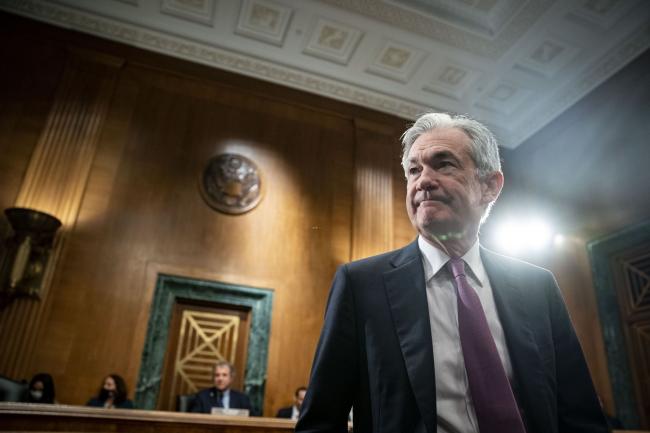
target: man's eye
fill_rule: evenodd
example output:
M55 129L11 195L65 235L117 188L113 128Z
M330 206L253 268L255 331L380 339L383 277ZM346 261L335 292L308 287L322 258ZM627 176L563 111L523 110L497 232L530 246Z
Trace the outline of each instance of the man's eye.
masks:
M441 168L445 168L456 167L456 165L453 161L447 160L443 160L439 162L439 167Z

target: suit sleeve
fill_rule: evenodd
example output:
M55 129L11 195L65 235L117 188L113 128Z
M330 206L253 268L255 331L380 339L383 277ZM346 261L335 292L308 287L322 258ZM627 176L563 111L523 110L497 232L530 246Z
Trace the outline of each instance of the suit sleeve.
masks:
M278 410L276 414L276 418L291 418L292 411L291 408L282 408Z
M555 353L558 419L558 433L604 433L609 431L579 342L576 335L556 281L551 277L552 281L549 287L549 308Z
M249 396L247 394L243 393L239 395L241 395L241 408L244 409L248 409L250 412L251 416L253 416L257 415L253 410L250 400Z
M301 414L295 431L314 433L318 432L343 433L347 432L347 422L358 380L358 364L357 359L358 347L354 299L346 264L338 269L331 287L323 327L312 367L311 376Z
M196 393L194 400L190 409L190 412L195 413L206 413L205 408L204 410L203 400L201 397L200 393Z

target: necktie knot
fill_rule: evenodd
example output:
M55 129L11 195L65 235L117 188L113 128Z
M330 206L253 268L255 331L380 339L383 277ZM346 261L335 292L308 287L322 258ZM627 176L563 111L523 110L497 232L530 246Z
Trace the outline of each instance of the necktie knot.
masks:
M453 258L451 258L448 263L451 271L454 278L458 278L460 276L465 276L465 269L464 262L461 258L457 257Z

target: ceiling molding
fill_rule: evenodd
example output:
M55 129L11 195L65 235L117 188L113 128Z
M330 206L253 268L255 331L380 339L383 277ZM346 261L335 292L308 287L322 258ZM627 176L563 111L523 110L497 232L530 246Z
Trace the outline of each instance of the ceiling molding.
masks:
M503 147L514 148L649 47L650 8L646 0L613 0L597 4L580 0L476 0L472 2L437 0L427 14L418 9L431 4L420 0L184 0L122 0L90 2L86 0L1 0L1 10L179 58L411 119L430 109L467 113L491 126Z
M410 32L414 32L462 50L478 55L492 58L501 56L536 22L540 15L550 7L556 0L532 0L513 2L523 4L511 18L495 35L487 36L482 32L462 30L463 24L431 15L425 15L413 8L406 8L400 7L395 3L417 3L413 1L394 0L390 1L374 0L322 0L324 3L364 15ZM508 0L502 0L502 2L513 3Z
M411 103L354 86L300 71L214 47L189 41L89 14L42 2L26 0L8 0L0 5L0 9L16 13L53 24L66 27L142 48L234 72L321 95L342 101L360 105L410 119L432 108Z

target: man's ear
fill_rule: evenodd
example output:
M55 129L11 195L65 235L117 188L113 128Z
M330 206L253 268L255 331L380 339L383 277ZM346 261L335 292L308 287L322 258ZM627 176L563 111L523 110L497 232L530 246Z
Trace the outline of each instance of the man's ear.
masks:
M487 204L496 201L502 189L504 182L504 177L502 171L497 171L491 173L486 176L480 181L481 185L482 198L481 200L483 204Z

